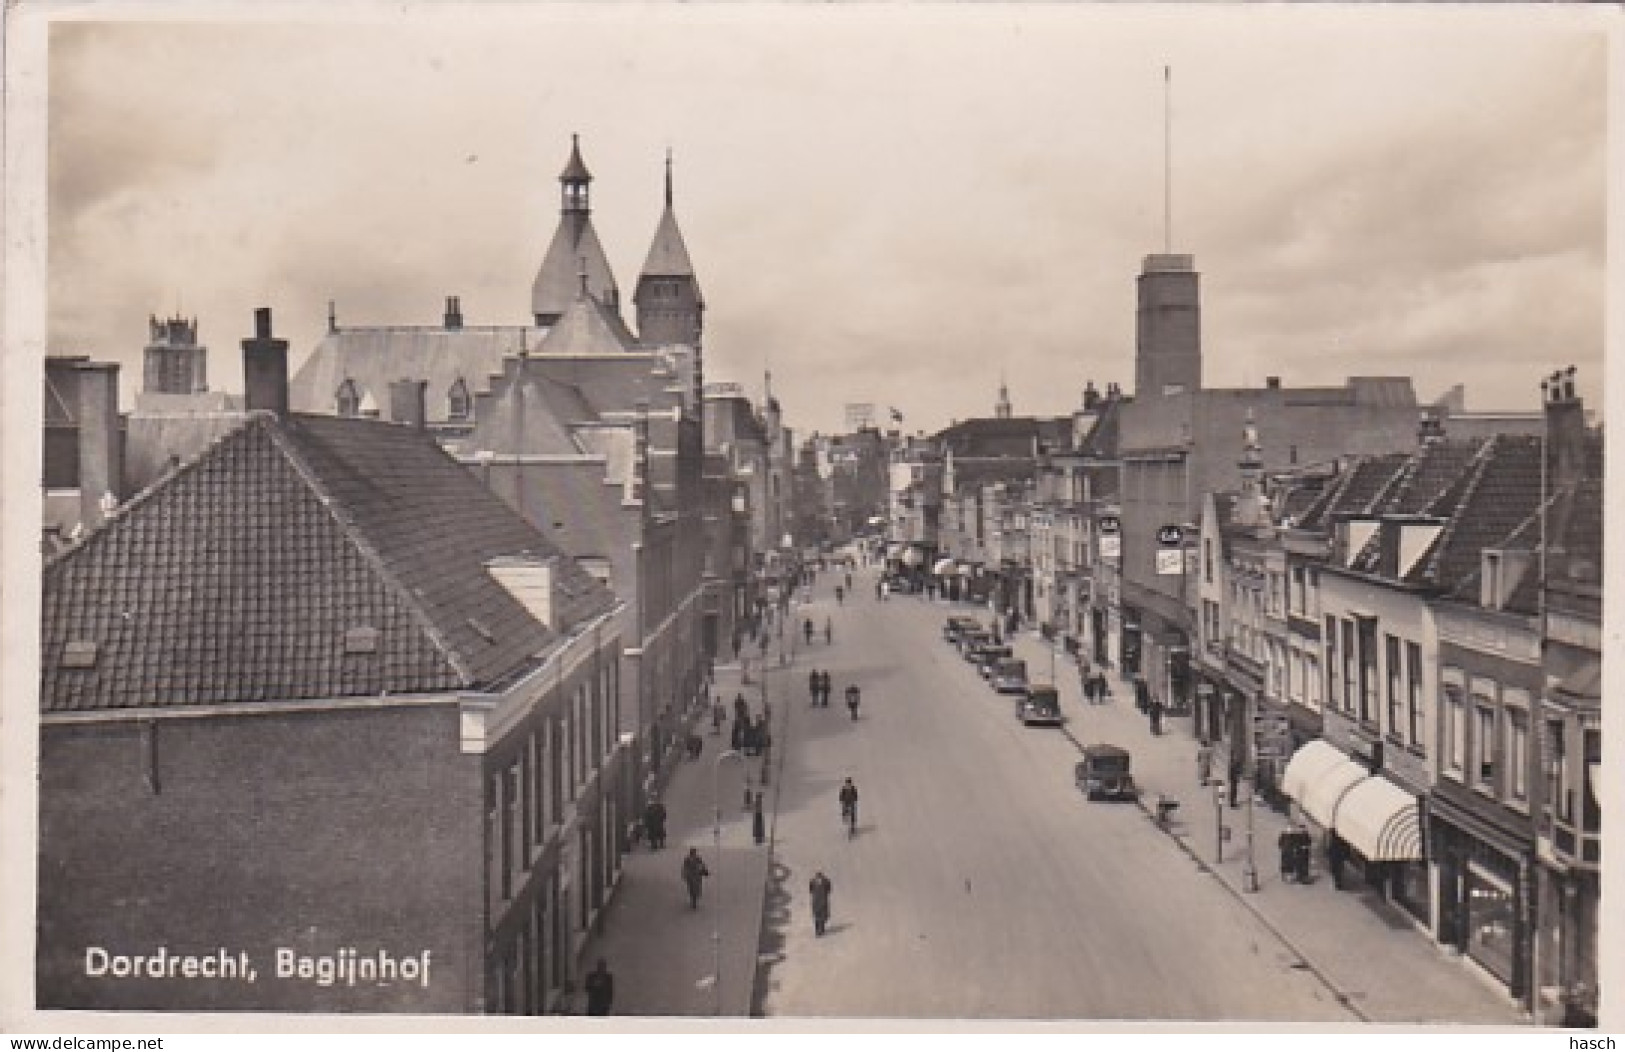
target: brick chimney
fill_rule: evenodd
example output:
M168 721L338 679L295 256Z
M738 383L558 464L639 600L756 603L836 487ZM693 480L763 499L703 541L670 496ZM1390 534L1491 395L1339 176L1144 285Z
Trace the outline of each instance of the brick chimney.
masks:
M122 442L119 427L118 388L120 367L117 363L85 361L75 364L78 391L80 519L87 530L99 525L122 496L123 481L122 460Z
M460 296L447 296L444 318L444 328L451 330L458 330L463 328L463 317L460 307Z
M426 392L427 382L409 379L400 379L389 383L390 418L393 422L406 425L416 430L424 430L426 425Z
M1575 366L1570 366L1542 381L1545 421L1546 464L1548 492L1554 493L1575 485L1584 478L1586 470L1586 426L1583 403L1575 391Z
M280 417L286 417L289 409L289 393L287 359L288 340L272 338L272 309L263 307L255 310L255 337L243 340L246 407L249 411L268 410Z

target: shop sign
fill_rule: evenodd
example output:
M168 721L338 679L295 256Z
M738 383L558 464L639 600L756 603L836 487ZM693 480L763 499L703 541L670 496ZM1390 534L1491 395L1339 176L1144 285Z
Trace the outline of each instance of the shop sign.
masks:
M1181 575L1184 571L1184 552L1176 548L1171 549L1159 549L1155 554L1156 575Z

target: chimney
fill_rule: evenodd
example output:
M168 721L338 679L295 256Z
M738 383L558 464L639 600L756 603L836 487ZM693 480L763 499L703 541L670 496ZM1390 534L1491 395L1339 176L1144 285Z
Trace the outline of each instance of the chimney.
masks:
M1266 389L1271 390L1279 390L1281 386L1281 378L1278 376L1268 376L1266 379Z
M1586 442L1586 427L1583 403L1576 394L1574 376L1576 367L1570 366L1542 382L1544 396L1546 457L1549 492L1555 493L1578 484L1584 477L1587 469Z
M122 442L119 428L118 387L120 365L116 363L84 361L74 365L78 374L79 422L79 485L81 506L80 519L87 530L100 524L120 497L122 488Z
M444 320L444 327L448 330L459 330L463 328L463 318L460 307L460 297L454 296L447 296Z
M244 354L244 373L247 411L268 410L280 417L287 417L289 405L287 358L288 341L272 337L272 309L263 307L255 310L255 337L241 341Z
M1090 412L1094 411L1098 408L1100 400L1100 395L1092 381L1087 382L1083 395L1083 408L1085 412Z
M406 425L421 432L426 426L426 392L427 382L408 379L400 379L389 383L390 418L393 422Z

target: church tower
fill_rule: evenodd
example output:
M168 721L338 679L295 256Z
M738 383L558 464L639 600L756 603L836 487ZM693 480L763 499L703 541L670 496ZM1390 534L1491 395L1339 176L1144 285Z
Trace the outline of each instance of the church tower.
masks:
M995 419L1011 419L1013 412L1006 385L1001 377L998 397L995 407Z
M704 302L690 258L673 211L672 162L669 150L666 160L664 207L634 294L639 342L648 348L676 344L699 348L702 337Z
M587 293L613 313L619 315L619 294L604 251L591 222L589 189L592 178L580 155L578 136L572 135L572 151L566 167L559 177L562 198L560 221L533 284L532 297L532 314L538 326L549 326L568 310L580 291L584 273Z
M206 348L197 344L197 321L175 317L163 321L152 316L149 320L149 342L144 353L143 391L147 393L189 395L206 391Z

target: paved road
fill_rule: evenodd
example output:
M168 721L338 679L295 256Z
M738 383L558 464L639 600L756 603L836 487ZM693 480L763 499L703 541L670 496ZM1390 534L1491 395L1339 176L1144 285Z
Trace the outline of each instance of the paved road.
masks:
M836 697L830 709L810 709L803 689L792 693L775 834L775 863L767 899L757 1010L770 1016L1023 1018L1027 1019L1351 1022L1355 1020L1302 962L1131 804L1086 803L1070 782L1077 750L1060 732L1018 724L1009 700L994 694L939 636L945 609L908 598L876 601L870 573L862 573L855 598L837 608L826 574L806 615L834 619L836 643L802 652L801 681L809 665L832 670ZM832 925L823 938L813 936L806 882L821 867L834 883ZM849 842L838 818L837 787L850 774L861 790L859 835ZM854 680L865 693L860 721L849 721L839 695Z

